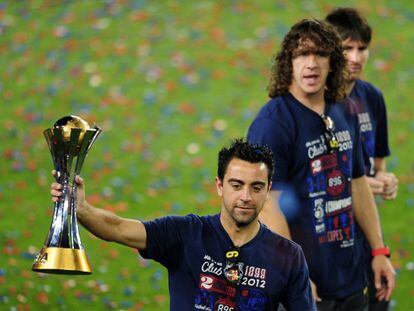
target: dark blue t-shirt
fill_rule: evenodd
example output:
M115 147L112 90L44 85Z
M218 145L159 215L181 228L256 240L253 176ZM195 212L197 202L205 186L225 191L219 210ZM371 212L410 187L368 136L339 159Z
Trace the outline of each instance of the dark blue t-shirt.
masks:
M385 102L382 94L379 90L369 83L361 80L356 80L355 84L350 95L349 96L355 106L359 121L361 140L366 171L367 176L374 176L376 172L374 166L374 158L383 158L390 155L390 151L388 141L387 119Z
M150 258L159 262L168 269L170 298L170 310L232 310L236 311L265 310L276 310L280 301L289 310L316 310L312 299L307 266L302 250L298 245L272 232L262 224L257 235L249 242L241 247L239 259L236 263L232 264L226 260L225 254L233 245L231 240L221 224L220 215L208 216L189 215L184 217L172 216L157 219L144 223L147 233L147 249L139 251L144 258ZM238 273L242 275L239 284L232 284L225 278L225 271L232 265L237 268Z
M349 105L349 111L357 115L359 120L361 140L362 147L365 166L365 171L368 176L374 176L376 172L374 165L374 158L383 158L390 155L390 151L388 141L387 119L385 102L382 93L370 83L360 80L356 80L355 84L349 96L351 100L346 103ZM357 231L366 259L366 268L371 270L371 248L359 226Z
M348 296L364 288L365 282L361 250L356 242L351 183L352 179L360 177L364 174L364 170L359 139L358 122L356 117L346 111L345 104L327 104L325 114L331 117L335 125L335 132L339 142L339 150L332 154L328 153L325 142L325 127L320 115L303 105L289 93L270 100L260 111L250 127L248 133L248 141L270 147L274 153L275 167L272 189L282 191L280 206L286 216L293 240L302 246L309 268L311 279L316 283L320 297L328 299L336 299Z

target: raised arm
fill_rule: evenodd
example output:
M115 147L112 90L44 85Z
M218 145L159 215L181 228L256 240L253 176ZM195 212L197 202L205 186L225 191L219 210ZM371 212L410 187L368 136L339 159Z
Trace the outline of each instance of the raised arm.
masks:
M146 231L143 223L137 220L120 217L111 212L94 207L86 201L84 187L84 182L82 178L77 175L75 180L78 186L77 195L77 206L76 211L78 221L89 231L96 236L104 240L114 242L138 249L146 249ZM52 183L51 188L52 201L57 202L62 194L61 189L63 185L56 183Z

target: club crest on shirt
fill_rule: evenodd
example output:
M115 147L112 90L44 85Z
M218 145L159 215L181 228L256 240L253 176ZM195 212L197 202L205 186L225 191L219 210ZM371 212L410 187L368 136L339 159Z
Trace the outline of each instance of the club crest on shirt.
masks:
M226 278L229 282L239 284L243 276L243 271L244 263L238 262L234 262L226 261L226 265L224 269L224 274Z

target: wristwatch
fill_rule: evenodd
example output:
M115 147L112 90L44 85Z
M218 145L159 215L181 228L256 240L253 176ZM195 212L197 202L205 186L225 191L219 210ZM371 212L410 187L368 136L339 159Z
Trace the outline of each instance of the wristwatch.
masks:
M384 246L386 247L376 248L378 249L373 249L371 252L371 254L373 257L379 255L384 255L389 258L391 254L390 250L388 246Z

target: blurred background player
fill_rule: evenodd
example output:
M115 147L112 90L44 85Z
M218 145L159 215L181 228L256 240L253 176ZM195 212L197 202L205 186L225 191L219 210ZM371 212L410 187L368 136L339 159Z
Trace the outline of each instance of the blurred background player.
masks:
M388 143L388 136L386 108L382 92L371 84L360 79L369 57L369 46L371 41L372 31L366 19L362 17L356 9L350 8L336 8L326 16L326 21L335 27L341 38L345 57L347 62L346 91L358 116L365 167L365 172L373 194L380 196L386 200L394 199L397 195L398 181L394 174L386 171L386 157L390 155L390 151ZM370 310L387 310L389 302L385 300L380 301L376 298L372 272L370 265L371 258L369 245L365 242L366 252L369 258L367 268L369 283Z
M379 220L374 200L365 176L359 139L359 126L357 118L349 113L341 102L345 97L345 71L346 63L340 39L332 27L320 20L303 20L292 27L283 40L280 51L276 56L269 83L270 102L264 105L249 128L248 138L251 142L266 145L272 149L275 161L275 171L270 199L262 211L261 220L276 232L291 234L291 238L302 246L309 266L311 280L315 284L313 292L319 310L365 310L368 303L363 255L355 234L355 221L359 224L373 249L379 250L384 248ZM388 258L382 254L373 258L372 265L377 282L379 297L388 300L394 286L394 271ZM279 209L280 199L288 188L298 200L290 204L288 209L283 209L289 224L289 229ZM387 283L379 282L382 275L386 277Z

